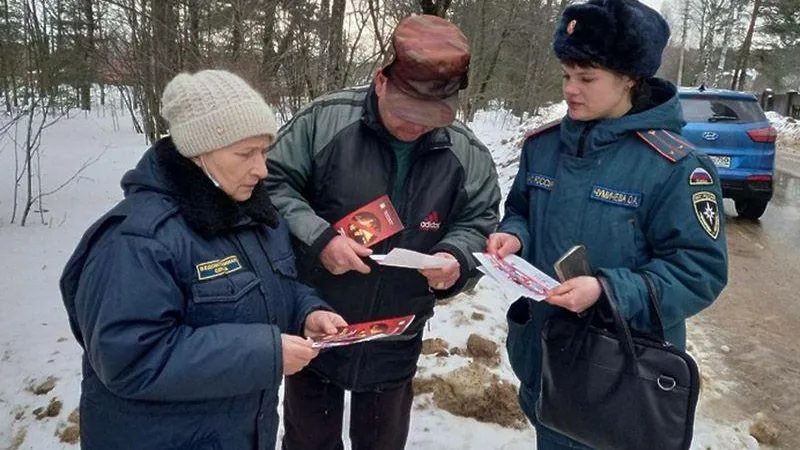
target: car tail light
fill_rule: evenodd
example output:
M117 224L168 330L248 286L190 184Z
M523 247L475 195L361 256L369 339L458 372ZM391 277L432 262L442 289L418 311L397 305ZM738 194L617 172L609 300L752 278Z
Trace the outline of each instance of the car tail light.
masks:
M753 176L748 176L747 179L749 181L753 181L760 182L758 181L764 182L768 182L772 180L772 177L769 175L751 175Z
M751 140L755 142L762 143L775 143L777 136L777 130L771 126L769 127L748 130L747 133Z

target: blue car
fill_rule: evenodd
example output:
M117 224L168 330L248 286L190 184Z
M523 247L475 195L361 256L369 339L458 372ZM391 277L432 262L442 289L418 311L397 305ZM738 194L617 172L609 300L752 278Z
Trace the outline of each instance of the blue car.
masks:
M733 199L738 216L749 219L757 219L762 216L773 193L773 180L775 168L775 143L778 132L770 124L754 95L735 91L701 88L690 89L682 88L679 95L687 125L683 128L683 134L686 139L710 157L718 169L724 197Z

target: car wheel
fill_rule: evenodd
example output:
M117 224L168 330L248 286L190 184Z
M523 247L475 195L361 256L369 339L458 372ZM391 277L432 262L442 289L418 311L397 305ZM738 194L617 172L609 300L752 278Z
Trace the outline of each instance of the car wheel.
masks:
M737 199L735 202L735 206L738 216L743 218L755 220L760 218L763 214L767 206L768 202L763 200L747 199Z

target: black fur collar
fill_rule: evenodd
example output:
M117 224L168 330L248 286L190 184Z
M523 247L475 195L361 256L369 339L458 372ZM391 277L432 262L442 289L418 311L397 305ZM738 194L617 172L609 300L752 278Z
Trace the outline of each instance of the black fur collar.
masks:
M227 231L249 219L276 229L279 220L277 212L270 199L265 185L259 182L249 200L240 203L232 199L220 189L214 186L202 170L192 161L179 154L171 140L168 138L155 148L156 162L165 183L179 207L180 212L192 229L205 236L214 236Z

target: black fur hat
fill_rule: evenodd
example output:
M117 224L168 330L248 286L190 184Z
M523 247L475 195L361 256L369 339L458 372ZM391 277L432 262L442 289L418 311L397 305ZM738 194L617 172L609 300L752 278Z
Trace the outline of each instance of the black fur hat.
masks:
M578 61L592 62L620 73L647 78L654 76L660 66L662 53L669 39L670 33L669 27L665 20L659 13L636 0L591 0L586 3L569 6L564 12L555 34L553 46L556 55L560 60L568 59Z

